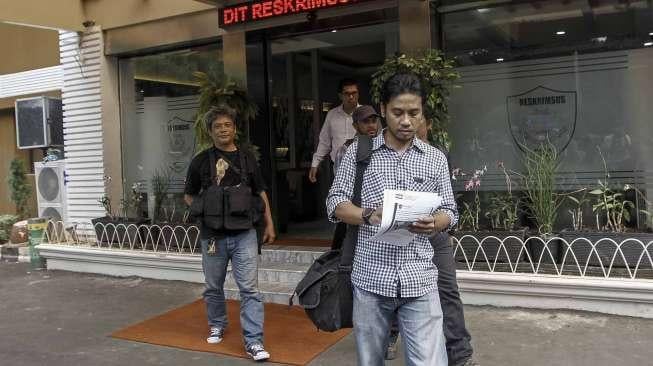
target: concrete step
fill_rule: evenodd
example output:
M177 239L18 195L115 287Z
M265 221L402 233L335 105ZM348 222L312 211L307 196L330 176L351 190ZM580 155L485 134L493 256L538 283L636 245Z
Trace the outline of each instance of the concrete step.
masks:
M259 289L265 303L288 304L289 299L295 288L295 285L286 283L281 283L259 282ZM226 298L229 299L240 300L239 290L233 279L229 279L225 283L224 289Z
M269 303L288 304L289 298L294 291L298 282L303 278L306 272L312 263L329 248L319 247L268 246L267 246L262 251L260 259L258 272L259 288L265 302ZM231 266L224 285L226 298L239 300L239 291L231 271Z
M305 264L309 265L313 263L315 259L322 255L329 248L319 247L274 246L270 245L263 248L260 258L261 262L274 263L282 263Z
M264 262L259 265L259 275L258 277L260 282L279 283L287 283L296 284L303 278L310 265L311 264L295 263L266 263Z
M279 282L284 283L298 283L304 276L310 265L308 264L282 263L272 262L274 263L264 262L260 262L258 270L258 280L261 282L268 282L275 283ZM230 263L228 270L227 279L233 279L232 274L232 267Z

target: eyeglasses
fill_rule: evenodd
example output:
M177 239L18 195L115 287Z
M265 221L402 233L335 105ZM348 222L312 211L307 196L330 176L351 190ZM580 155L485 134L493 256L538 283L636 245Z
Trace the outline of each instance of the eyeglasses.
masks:
M341 95L345 97L354 97L359 95L358 91L354 92L341 92Z

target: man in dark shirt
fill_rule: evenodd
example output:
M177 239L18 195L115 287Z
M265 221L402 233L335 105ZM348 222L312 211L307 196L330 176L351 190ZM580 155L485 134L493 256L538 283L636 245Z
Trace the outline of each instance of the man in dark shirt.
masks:
M270 356L263 346L263 322L264 318L263 303L258 287L258 243L256 230L252 228L241 230L211 229L202 222L201 231L202 261L206 287L204 294L210 331L207 342L213 344L221 342L227 324L224 285L228 264L231 259L233 276L239 288L241 301L240 317L246 351L255 361L268 360ZM256 160L251 152L239 149L235 143L237 114L232 108L221 106L210 109L204 117L205 125L214 142L214 146L198 154L191 163L187 175L184 199L189 206L200 192L204 192L214 183L221 187L231 187L246 183L251 189L252 194L260 196L264 204L263 218L265 226L263 234L263 243L274 242L275 234L266 187ZM212 174L212 156L215 162L215 175ZM247 182L242 182L245 175Z

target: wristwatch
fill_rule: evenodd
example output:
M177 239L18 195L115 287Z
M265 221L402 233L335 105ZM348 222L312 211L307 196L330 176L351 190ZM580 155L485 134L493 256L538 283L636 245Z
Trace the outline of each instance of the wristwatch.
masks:
M371 225L370 219L373 214L375 210L371 208L364 208L362 212L362 218L364 223L368 225Z

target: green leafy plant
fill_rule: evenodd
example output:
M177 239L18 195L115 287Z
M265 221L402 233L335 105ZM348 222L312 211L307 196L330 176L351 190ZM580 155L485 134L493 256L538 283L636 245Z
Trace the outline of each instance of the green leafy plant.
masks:
M140 218L141 217L139 209L141 203L144 197L141 191L141 183L133 183L130 190L125 195L123 199L121 199L121 209L123 216L127 218L132 217ZM130 216L131 213L134 216Z
M28 215L27 201L31 195L31 189L28 183L26 176L24 162L20 159L16 158L11 161L9 170L8 183L12 202L16 205L16 213L21 218L26 218Z
M170 177L168 169L156 169L151 179L151 186L152 192L154 199L154 207L153 218L155 221L161 219L163 205L166 199L169 188ZM168 216L166 211L165 216L166 221Z
M425 117L432 122L429 137L430 143L447 151L451 149L451 141L447 131L449 119L448 106L448 98L455 81L460 78L460 74L455 70L455 61L446 59L441 51L436 49L427 49L410 56L405 54L387 58L382 66L373 74L371 84L371 96L375 103L381 103L381 93L384 83L393 75L399 73L413 73L421 78L425 94Z
M624 198L624 193L616 191L610 188L607 183L599 180L599 188L590 191L589 194L597 196L597 201L592 207L593 211L596 215L597 230L607 230L615 232L623 232L625 229L625 223L631 220L630 212L635 206L633 202ZM600 224L599 215L603 215L606 219L606 223L603 228Z
M474 191L474 199L472 203L462 202L462 210L459 217L458 228L461 230L467 230L478 231L479 227L479 220L481 212L481 203L479 195L479 189L481 185L481 177L487 172L487 168L485 165L483 168L477 169L473 173L465 173L461 168L457 168L452 171L452 179L456 180L460 177L464 177L469 176L470 178L466 180L464 187L466 191ZM459 195L460 198L463 195Z
M493 193L490 195L487 209L484 216L489 219L492 230L493 229L513 230L518 219L519 200L514 197L511 193L505 192Z
M115 215L114 214L112 209L111 200L109 196L105 194L99 200L98 198L98 203L104 208L106 215L110 217L109 218L113 219Z
M506 185L506 191L499 193L492 193L489 198L488 208L484 216L489 219L492 229L497 229L510 230L514 229L519 218L519 207L521 202L520 198L513 195L512 190L513 183L509 172L505 167L504 163L500 161L501 162L497 162L497 167L503 172Z
M643 194L637 189L627 184L621 190L621 185L611 184L611 177L609 173L606 161L600 147L597 146L598 153L602 160L604 171L604 178L598 180L598 186L588 193L596 197L596 202L592 205L592 209L595 214L596 226L597 230L606 230L616 232L621 232L625 231L626 223L631 221L631 215L630 210L635 208L636 206L632 201L625 198L625 191L634 190L636 198L639 194L648 203ZM645 210L640 210L641 213L650 216L649 212ZM605 217L605 225L601 226L601 217Z
M458 222L458 230L462 231L465 230L474 230L474 228L477 224L475 218L475 214L471 206L467 202L463 202L463 209L461 210Z
M524 145L521 146L524 152L523 160L524 170L523 174L517 173L521 178L523 188L527 199L526 203L532 218L536 221L538 232L541 234L549 234L553 232L553 226L556 220L559 208L563 200L563 195L556 194L555 189L555 178L557 171L559 161L559 157L557 149L549 140L534 148L530 148Z
M213 71L206 73L200 71L192 73L199 84L199 105L197 117L194 127L198 152L202 151L211 146L213 142L203 122L204 115L213 107L223 104L229 106L237 111L240 121L241 126L245 126L255 119L258 112L257 104L248 96L246 89L233 80L221 72ZM239 141L244 140L243 143L249 145L249 137L241 135L247 130L240 127L238 137Z
M577 231L582 230L584 222L583 221L583 208L591 201L586 197L587 189L583 188L578 196L570 195L566 196L566 199L572 202L572 208L568 210L572 220L572 226L573 230Z
M15 215L0 215L0 243L4 243L8 241L10 237L11 231L14 224L19 221L19 217Z

